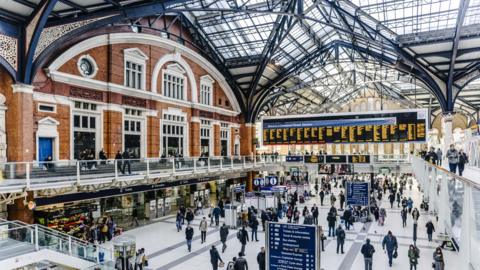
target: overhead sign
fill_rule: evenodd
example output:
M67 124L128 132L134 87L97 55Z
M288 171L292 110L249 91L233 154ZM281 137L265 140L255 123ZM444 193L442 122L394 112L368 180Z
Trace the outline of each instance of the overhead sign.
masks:
M265 185L265 181L264 178L255 178L253 182L254 186L263 186Z
M358 143L381 142L426 142L427 121L428 111L424 109L409 109L407 110L385 111L362 113L344 113L308 115L309 116L297 115L286 117L267 117L262 120L263 132L263 145L288 144L336 143Z
M305 163L324 163L324 157L326 156L322 155L312 155L310 156L305 156Z
M265 180L266 185L275 186L278 184L278 177L276 176L267 176L266 175Z
M345 155L327 155L325 159L325 162L328 163L343 163L341 164L347 163L347 156Z
M303 162L303 156L286 156L286 162Z
M268 222L266 237L266 261L267 270L296 270L300 269L305 270L320 270L320 227L311 225L305 225L282 223Z
M361 164L362 163L366 164L370 163L370 156L368 155L349 155L348 158L348 163L354 164L353 163L357 164Z
M346 187L346 199L347 205L364 206L368 206L369 204L369 183L367 182L347 182Z

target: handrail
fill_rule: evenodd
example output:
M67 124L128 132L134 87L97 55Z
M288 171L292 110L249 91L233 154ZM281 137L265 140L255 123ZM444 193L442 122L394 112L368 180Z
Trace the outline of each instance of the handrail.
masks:
M465 176L460 176L456 174L451 172L444 168L426 161L421 158L422 157L416 156L413 158L417 158L422 161L427 165L437 170L441 171L445 174L446 174L452 178L458 179L459 180L470 185L475 188L480 190L480 183L474 181L470 179L463 177Z

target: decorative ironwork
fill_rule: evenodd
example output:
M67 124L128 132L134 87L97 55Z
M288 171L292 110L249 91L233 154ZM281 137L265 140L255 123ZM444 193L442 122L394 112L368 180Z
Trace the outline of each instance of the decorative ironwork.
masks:
M0 34L0 56L4 58L16 71L17 69L17 56L18 52L17 43L17 39L9 36Z

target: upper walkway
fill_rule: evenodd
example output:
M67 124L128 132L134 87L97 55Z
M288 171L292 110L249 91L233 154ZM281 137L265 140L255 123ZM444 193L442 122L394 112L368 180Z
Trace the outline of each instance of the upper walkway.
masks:
M61 192L68 192L74 189L78 191L93 185L99 188L126 186L137 184L159 184L177 180L200 179L211 180L240 177L242 173L254 170L267 170L294 163L309 164L325 163L328 156L315 156L317 161L313 162L306 156L278 156L259 155L255 156L209 157L169 158L155 158L124 160L106 160L39 162L9 162L0 164L0 202L15 199L11 194L17 193L18 197L23 197L26 191L37 191L55 190L57 194ZM359 162L346 155L339 155L344 157L344 161L337 163L353 163L357 165L367 165L376 164L380 166L405 164L409 163L409 157L404 155L372 155L367 161Z

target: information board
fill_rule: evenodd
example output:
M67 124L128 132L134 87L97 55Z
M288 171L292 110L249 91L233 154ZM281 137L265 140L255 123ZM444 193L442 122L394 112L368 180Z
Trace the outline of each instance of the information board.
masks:
M266 260L267 270L320 270L320 247L319 243L320 231L320 227L312 225L301 225L297 224L268 222L266 242Z
M360 143L403 142L426 142L427 120L428 112L424 109L408 109L410 110L387 111L383 111L364 113L349 113L327 114L310 115L306 116L300 115L296 115L288 117L267 117L262 120L263 130L263 145L288 144L335 143Z
M347 205L364 206L368 206L369 204L369 183L367 182L347 182L346 187L346 199Z

